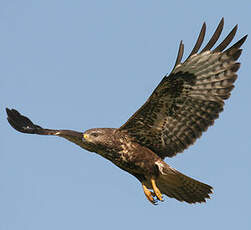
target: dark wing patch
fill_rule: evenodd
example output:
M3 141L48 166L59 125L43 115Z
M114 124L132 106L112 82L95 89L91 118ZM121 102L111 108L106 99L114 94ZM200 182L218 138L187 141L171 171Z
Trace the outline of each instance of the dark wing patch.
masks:
M18 131L23 133L32 134L49 135L53 135L59 131L57 130L43 129L43 128L35 124L28 118L20 114L17 110L13 109L9 110L11 109L6 108L7 115L8 115L7 119L11 126Z
M215 119L218 118L219 114L223 109L225 99L229 98L231 90L235 87L233 84L237 77L236 72L239 68L240 64L236 62L241 53L241 46L248 36L245 36L231 47L223 52L222 52L229 44L232 40L236 32L237 26L232 30L223 42L218 45L215 50L211 51L210 50L216 42L219 37L223 27L223 18L217 28L213 36L209 41L201 53L197 53L202 43L206 28L204 23L194 48L186 61L180 64L182 57L184 47L181 41L174 69L169 76L165 76L146 102L124 125L120 127L120 130L127 132L135 141L151 149L162 158L167 156L171 157L182 151L195 142L196 139L201 136L202 132L207 130L208 126L213 125Z
M42 129L43 128L39 126L34 124L33 123L30 119L20 114L17 110L13 109L9 110L11 109L6 108L7 115L8 115L7 119L11 126L15 129L20 132L32 134L35 134L37 131Z
M29 118L22 115L16 110L14 109L9 110L11 109L6 108L7 115L8 115L7 119L11 126L18 131L24 133L30 134L49 135L54 135L62 137L67 139L72 142L73 142L82 147L86 149L89 149L88 145L87 145L82 141L83 135L83 134L84 133L71 130L63 130L45 129L33 123Z

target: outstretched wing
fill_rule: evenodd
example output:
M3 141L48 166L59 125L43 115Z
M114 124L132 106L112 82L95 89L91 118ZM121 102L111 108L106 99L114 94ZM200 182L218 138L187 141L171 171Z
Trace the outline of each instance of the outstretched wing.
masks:
M174 68L169 76L165 76L146 102L120 129L128 134L137 142L151 149L162 158L167 156L171 157L182 151L195 142L208 127L213 124L215 120L223 109L225 99L229 98L231 90L235 87L233 84L237 77L236 73L239 68L240 63L235 62L241 54L241 45L245 42L247 35L245 36L232 46L226 50L225 49L233 39L237 29L237 24L225 39L213 50L211 49L218 39L223 28L224 21L222 19L212 37L200 53L198 53L204 38L206 27L205 22L203 25L195 46L187 59L181 64L184 47L182 41L180 44L178 54Z
M9 110L11 109L6 108L7 115L8 115L7 119L11 126L18 131L24 133L32 134L47 135L54 135L60 130L57 130L45 129L35 124L28 118L20 114L17 110L13 109Z
M85 144L84 144L82 140L83 136L83 133L71 130L63 130L45 129L33 123L29 118L22 115L16 110L14 109L9 110L11 109L6 108L7 115L8 115L7 119L11 126L18 131L24 133L30 134L47 135L53 135L62 137L68 139L68 140L77 144L84 148L87 148Z

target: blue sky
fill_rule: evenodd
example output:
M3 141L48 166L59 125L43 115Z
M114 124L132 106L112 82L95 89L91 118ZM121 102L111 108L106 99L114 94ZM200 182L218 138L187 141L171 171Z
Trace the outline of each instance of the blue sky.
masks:
M206 204L190 205L165 197L165 202L153 207L145 198L139 182L135 178L93 153L88 152L61 138L21 134L12 129L6 121L5 107L15 108L43 127L83 131L95 127L119 127L141 106L166 73L170 72L174 64L180 39L185 43L185 56L191 51L203 22L207 23L206 41L212 34L222 16L226 19L222 39L238 22L239 28L234 42L246 34L251 34L250 19L250 3L230 1L144 1L72 1L46 0L42 1L15 0L0 2L0 42L1 46L0 59L0 118L1 134L0 157L0 230L59 229L174 229L250 229L251 184L250 179L251 146L250 135L251 122L250 91L251 79L250 59L251 49L249 40L244 44L239 77L231 97L226 103L225 110L213 126L191 147L183 153L174 158L166 160L171 166L190 176L214 186L214 195Z

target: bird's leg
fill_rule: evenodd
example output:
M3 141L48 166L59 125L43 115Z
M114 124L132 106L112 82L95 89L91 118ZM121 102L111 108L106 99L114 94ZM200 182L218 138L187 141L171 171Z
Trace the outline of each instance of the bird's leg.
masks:
M156 199L155 201L154 196L155 194L150 191L142 181L142 186L144 193L146 197L152 204L156 204Z
M155 179L153 177L151 180L152 187L155 194L158 200L163 201L162 195L159 189L156 185Z

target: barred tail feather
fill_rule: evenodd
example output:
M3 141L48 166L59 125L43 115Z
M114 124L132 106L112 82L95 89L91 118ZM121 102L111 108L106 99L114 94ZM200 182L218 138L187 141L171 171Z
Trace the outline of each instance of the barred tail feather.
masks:
M172 198L174 198L180 201L184 201L189 203L206 202L207 197L209 200L210 198L209 194L211 194L213 189L212 187L208 185L191 178L183 174L172 168L168 165L167 164L163 165L163 162L159 164L157 164L160 170L160 173L157 179L157 185L161 192Z

